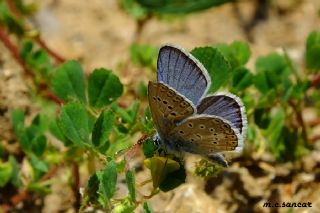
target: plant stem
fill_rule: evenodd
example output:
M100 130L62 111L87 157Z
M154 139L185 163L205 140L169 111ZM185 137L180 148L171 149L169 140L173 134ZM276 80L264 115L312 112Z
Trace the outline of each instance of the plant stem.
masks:
M80 179L79 166L75 161L72 166L72 168L73 178L74 178L72 187L75 199L75 201L73 205L76 210L80 210L79 209L81 205L81 195L79 191L80 185Z
M29 70L24 62L21 58L19 53L18 48L10 39L8 34L3 26L0 25L0 39L6 48L8 49L15 60L23 69L28 76L34 76L34 74Z
M302 136L304 140L304 144L307 148L309 146L308 143L308 137L307 133L306 126L303 119L302 114L300 107L296 105L293 101L289 100L289 104L292 108L295 113L297 121L301 127L302 129Z
M311 87L317 87L320 83L320 74L316 75L311 81Z
M51 56L55 59L58 64L64 63L65 59L57 53L55 52L47 46L47 45L42 39L39 34L35 39L35 40L39 45L42 48Z

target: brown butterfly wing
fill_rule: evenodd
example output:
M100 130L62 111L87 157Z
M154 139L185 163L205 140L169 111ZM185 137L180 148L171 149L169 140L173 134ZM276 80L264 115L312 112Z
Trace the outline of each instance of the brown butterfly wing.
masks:
M242 137L237 129L232 127L228 121L216 116L202 115L196 115L186 119L178 126L172 130L169 135L169 140L175 142L180 149L189 152L202 155L208 155L213 154L217 152L240 150L242 147Z
M149 82L148 87L148 96L152 117L160 137L166 137L170 131L175 128L177 123L194 114L195 110L193 104L181 95L176 91L168 86L160 82L154 83L156 82Z

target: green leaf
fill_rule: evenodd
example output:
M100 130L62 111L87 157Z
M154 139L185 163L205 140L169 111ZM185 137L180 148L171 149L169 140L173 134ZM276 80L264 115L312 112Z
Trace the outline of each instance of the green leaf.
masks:
M89 101L91 106L99 108L106 106L113 102L119 97L120 97L123 91L123 86L120 81L118 77L112 73L112 71L104 69L105 68L101 68L95 70L90 74L88 82L88 87Z
M123 109L123 108L113 104L112 109L118 113L123 121L123 123L127 123L131 125L135 124L138 115L140 104L140 102L138 101L134 101L127 109Z
M149 106L145 109L143 123L143 127L141 131L147 135L151 135L154 131L154 129L151 113L150 107Z
M108 141L109 137L114 125L115 125L115 118L114 114L111 110L107 110L102 112L96 122L93 129L92 136L92 142L95 147L104 146L106 146L106 149L109 145L109 143Z
M98 203L99 194L98 193L100 181L98 175L98 173L101 173L101 171L98 171L98 172L94 174L89 178L86 189L86 194L88 195L89 201L89 202L94 203Z
M181 165L180 165L179 169L168 174L165 178L161 183L159 187L162 191L166 192L174 189L180 185L184 183L185 183L186 177L186 172L185 168Z
M140 5L138 4L136 0L121 0L120 3L121 7L128 13L135 18L139 20L145 18L147 14L147 10Z
M218 6L225 3L233 1L231 0L166 0L162 1L156 0L137 0L141 5L151 11L152 11L165 14L185 14L193 12L195 12L203 10L208 9L211 7Z
M44 173L48 171L48 167L45 162L41 160L37 157L35 155L31 155L31 157L30 162L32 166L35 170L41 172L39 173Z
M128 187L129 193L129 195L132 201L135 201L136 199L135 184L135 177L133 172L129 170L126 173L126 182Z
M143 213L153 213L153 210L152 210L147 202L144 202L143 205Z
M43 135L39 135L35 137L34 137L31 143L32 145L31 144L31 149L35 155L39 156L38 157L42 156L43 152L44 153L46 146L47 142L47 138Z
M269 113L270 113L267 109L261 108L260 109L256 109L254 112L254 118L255 122L260 128L265 129L269 126L270 120Z
M131 55L131 59L134 64L145 67L149 67L150 69L155 70L156 68L157 59L158 49L149 45L145 44L132 43L130 50Z
M49 124L49 129L51 134L56 137L59 141L63 142L65 146L66 146L70 145L70 141L64 136L60 128L59 127L58 122L58 118L54 120Z
M78 103L71 103L62 107L61 112L58 119L58 124L62 132L66 138L67 138L75 144L81 146L89 143L89 135L88 116L87 112L85 108L82 104Z
M287 63L285 58L277 53L272 53L265 56L259 57L256 61L256 65L255 63L257 73L265 71L270 71L274 73L279 74L283 72L287 67Z
M266 72L260 72L258 73L257 73L254 77L253 81L256 88L263 94L267 93L272 87L270 86L268 81Z
M277 97L276 91L274 89L270 89L272 90L265 92L267 93L262 94L262 96L259 100L258 104L256 106L257 109L264 108L273 107L275 104L275 100Z
M320 70L320 59L319 61L320 55L320 32L318 31L312 31L314 32L310 33L307 39L306 44L306 63L308 68L312 70Z
M247 43L239 41L235 41L229 45L227 44L219 44L215 46L223 53L223 54L228 60L230 63L233 69L237 68L246 64L248 61L250 57L251 53L249 46Z
M4 163L0 161L0 187L2 187L6 185L9 181L11 177L13 169L11 163L9 162Z
M239 68L234 71L233 76L232 83L233 81L233 86L236 91L241 91L245 89L250 86L253 82L254 77L252 73L247 69L242 67L243 68Z
M61 65L58 69L53 79L53 83L52 85L54 93L60 98L65 101L74 100L78 100L83 103L87 102L86 101L85 90L85 83L84 74L81 65L76 61L68 61Z
M150 138L148 138L148 139L144 141L142 145L143 151L144 154L146 158L149 158L153 157L154 153L156 149L155 145L152 139Z
M182 172L180 170L180 164L176 161L170 158L166 157L154 156L155 157L145 159L144 162L145 166L150 170L152 178L153 184L154 189L157 189L167 177L167 175L176 171ZM167 182L163 184L163 188L164 190L170 188L171 190L171 186L177 184L177 181L171 176ZM179 178L181 174L179 172L178 174L174 174ZM173 181L171 185L168 181L169 181ZM172 177L173 179L170 178Z
M113 160L109 162L108 163L104 170L102 174L102 180L100 184L100 190L104 196L108 199L110 199L114 194L116 190L117 176L117 166L116 164Z
M11 119L15 133L18 135L21 135L24 128L24 119L25 121L24 112L20 109L14 109L13 111L12 109L11 115Z
M138 86L137 91L137 95L141 98L146 98L148 94L148 89L145 83L141 81Z
M272 117L270 124L264 133L264 135L266 138L268 142L268 144L273 154L275 154L277 158L279 157L277 153L281 153L285 151L286 148L285 145L281 139L281 135L282 135L285 122L285 114L282 109L278 108L279 109L274 109L276 110L273 116Z
M22 44L22 46L20 50L20 55L22 59L26 61L31 53L32 53L33 47L33 43L29 40L25 41Z
M130 213L134 212L135 208L136 208L136 204L129 199L130 198L124 198L126 199L122 199L119 203L116 204L112 210L112 213Z
M12 169L12 173L11 180L12 184L17 188L20 188L22 184L20 178L21 176L20 171L19 164L15 158L16 157L14 157L10 155L9 157L9 161L11 165Z
M194 55L204 66L208 71L212 81L211 88L210 86L209 92L213 92L217 91L220 87L225 86L226 83L230 80L231 76L231 67L229 63L225 58L220 52L220 51L215 48L209 47L199 47L201 48L196 48L191 51L192 55Z

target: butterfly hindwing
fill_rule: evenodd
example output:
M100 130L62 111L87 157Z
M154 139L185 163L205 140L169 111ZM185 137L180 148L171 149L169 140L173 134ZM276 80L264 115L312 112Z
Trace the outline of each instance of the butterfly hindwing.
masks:
M247 125L246 117L245 113L245 109L241 100L236 96L232 94L228 93L218 93L218 94L211 96L209 96L201 100L200 104L197 107L197 113L200 114L205 114L217 116L223 118L227 120L235 127L239 130L240 134L242 134L246 131Z
M195 109L192 103L182 96L176 91L163 83L159 83L149 82L148 87L148 96L152 117L155 124L157 130L161 137L166 137L171 130L175 127L177 123L190 116L195 113Z
M174 141L178 145L181 150L197 154L204 155L209 155L218 152L233 151L237 151L241 150L242 146L242 137L237 129L232 127L228 121L222 118L216 116L202 115L195 115L186 119L180 124L172 130L169 134L170 141Z
M197 105L210 86L210 79L206 70L201 63L190 54L179 48L172 46L167 45L160 48L157 65L157 76L158 82L162 82L168 85L177 91L191 101L195 105Z

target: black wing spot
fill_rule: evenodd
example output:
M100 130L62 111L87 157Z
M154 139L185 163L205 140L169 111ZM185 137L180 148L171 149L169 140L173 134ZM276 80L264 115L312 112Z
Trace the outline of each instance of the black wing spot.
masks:
M215 130L212 128L210 128L210 131L213 132ZM215 132L215 134L216 134L216 133Z
M194 142L194 139L192 137L191 142Z
M215 141L212 143L217 144L217 142Z
M168 109L172 110L174 108L172 106L168 105Z
M173 116L174 116L178 115L174 112L169 113Z
M153 100L156 100L156 98L157 97L153 96Z
M162 100L158 97L157 100L160 101Z
M200 125L200 128L203 129L206 127L204 125Z
M163 100L163 104L167 104L167 101Z
M201 135L197 134L195 135L201 139Z
M230 128L231 127L227 124L224 124L225 129L226 128Z
M181 129L179 132L180 134L184 134L184 133Z
M193 124L192 123L188 123L188 125L191 129L193 126Z

